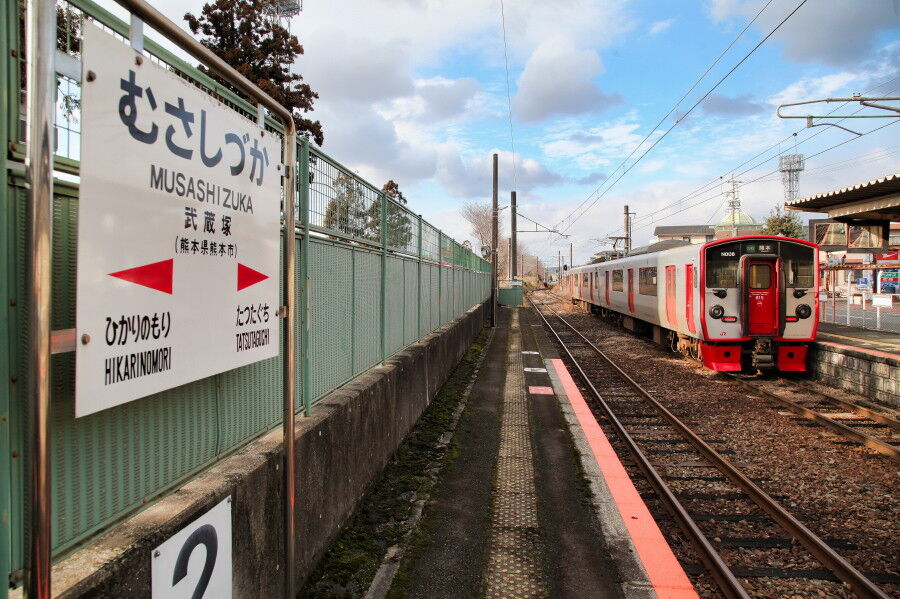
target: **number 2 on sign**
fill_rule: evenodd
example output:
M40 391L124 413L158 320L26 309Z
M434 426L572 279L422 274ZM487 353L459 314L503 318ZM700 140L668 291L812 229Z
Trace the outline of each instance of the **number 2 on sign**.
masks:
M232 576L231 501L230 496L168 539L153 551L151 566L151 595L153 599L227 599L231 597Z

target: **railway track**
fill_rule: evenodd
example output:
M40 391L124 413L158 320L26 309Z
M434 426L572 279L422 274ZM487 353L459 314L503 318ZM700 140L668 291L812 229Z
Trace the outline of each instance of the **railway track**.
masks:
M759 596L781 596L785 594L803 596L831 580L843 582L860 598L887 598L888 594L839 555L833 547L817 536L724 456L729 451L714 449L722 440L702 439L658 401L653 390L644 388L631 378L610 358L549 305L528 297L535 311L557 341L572 367L579 374L589 393L589 402L612 425L619 443L626 448L652 488L693 548L694 553L702 564L685 564L689 572L705 568L725 597L751 597L747 589L765 586L765 580L777 580L777 586L760 592ZM841 595L841 587L835 584L827 594ZM798 555L797 543L801 544L809 554Z
M731 374L730 379L762 395L808 420L812 421L894 460L900 463L900 421L888 414L877 411L839 397L824 393L818 390L781 379L777 380L754 377L747 377Z

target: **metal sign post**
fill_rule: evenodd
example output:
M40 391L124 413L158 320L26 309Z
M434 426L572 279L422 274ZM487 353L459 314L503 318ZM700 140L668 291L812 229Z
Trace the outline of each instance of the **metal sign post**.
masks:
M29 0L27 4L27 127L25 169L30 191L27 209L28 286L29 326L28 387L27 398L30 428L29 469L26 500L30 508L30 542L26 555L25 596L30 599L49 599L51 595L51 520L49 452L51 289L51 261L54 128L53 119L56 90L54 65L56 22L56 6L49 0Z

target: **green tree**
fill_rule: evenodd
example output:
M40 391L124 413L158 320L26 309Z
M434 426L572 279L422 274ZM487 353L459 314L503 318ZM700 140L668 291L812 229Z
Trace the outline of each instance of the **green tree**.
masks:
M763 227L760 232L765 235L774 235L800 239L804 238L804 229L801 220L794 212L786 211L785 212L780 205L773 208L769 215L766 219Z
M204 5L199 17L189 13L183 15L193 35L203 34L200 42L285 107L292 113L298 132L308 132L320 147L324 140L321 123L301 116L313 110L313 102L319 96L302 79L301 75L291 72L290 67L305 52L297 37L269 18L271 7L276 0L217 0ZM234 89L228 82L216 77L223 86Z
M335 192L334 196L327 205L323 221L323 226L329 229L342 232L352 237L367 238L367 212L364 206L364 189L361 183L349 174L341 173L334 178L331 186Z
M382 186L382 193L396 203L388 202L387 207L387 226L386 236L388 245L397 248L406 248L413 236L411 219L408 212L399 206L406 206L407 202L396 181L390 180ZM381 213L381 197L380 193L368 210L367 226L371 238L380 239Z

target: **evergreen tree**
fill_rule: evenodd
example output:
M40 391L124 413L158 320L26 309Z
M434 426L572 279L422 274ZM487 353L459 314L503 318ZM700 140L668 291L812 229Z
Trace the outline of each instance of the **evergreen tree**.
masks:
M305 83L301 83L303 77L289 70L297 58L304 53L303 47L294 35L268 17L274 0L217 0L204 5L199 17L189 13L183 15L193 35L203 34L200 42L290 111L294 118L298 133L307 132L320 147L324 140L321 123L301 116L313 110L313 102L319 96ZM216 77L224 87L235 90L229 83Z
M764 225L760 232L765 235L774 235L802 239L804 238L804 228L800 219L794 212L784 211L779 205L773 208L768 218L765 219Z
M393 203L389 202L387 206L387 225L386 229L387 244L392 247L406 249L413 236L411 219L408 212ZM374 239L380 239L381 213L381 195L379 195L369 208L368 212L367 227L369 231L369 236ZM401 206L405 206L408 202L395 181L389 180L382 188L383 194Z
M329 229L336 230L357 238L368 238L367 213L364 206L364 189L361 183L350 175L341 173L334 178L332 185L335 195L328 203L324 217L323 226Z

